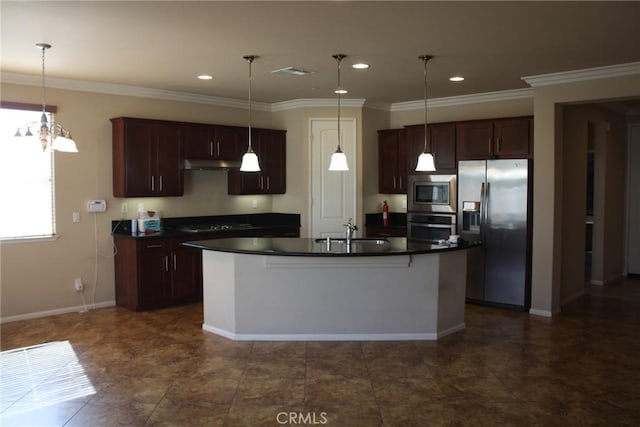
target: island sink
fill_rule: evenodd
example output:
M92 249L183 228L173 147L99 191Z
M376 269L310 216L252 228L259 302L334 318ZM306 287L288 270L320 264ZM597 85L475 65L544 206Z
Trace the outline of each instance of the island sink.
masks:
M350 241L351 244L369 244L380 245L389 243L388 239L380 238L352 238ZM347 244L348 242L346 238L319 238L315 239L315 243L325 243L328 241L331 243Z

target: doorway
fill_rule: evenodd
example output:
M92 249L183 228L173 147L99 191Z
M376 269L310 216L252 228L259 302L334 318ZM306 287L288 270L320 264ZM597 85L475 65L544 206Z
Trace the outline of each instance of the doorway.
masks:
M330 159L338 144L337 119L310 119L310 141L311 165L310 176L311 192L310 223L311 237L340 237L344 232L344 224L351 218L356 218L356 126L355 119L340 119L340 147L347 157L349 166L349 171L337 172L328 170Z

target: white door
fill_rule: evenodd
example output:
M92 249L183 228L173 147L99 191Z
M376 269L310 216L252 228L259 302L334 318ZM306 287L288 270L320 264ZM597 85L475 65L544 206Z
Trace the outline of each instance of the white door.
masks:
M344 235L344 225L352 217L355 223L356 213L356 132L355 119L347 119L341 118L340 123L341 136L340 141L341 148L347 157L349 171L340 172L328 170L331 156L337 147L337 119L310 119L311 166L310 177L312 199L311 200L311 237L339 237Z

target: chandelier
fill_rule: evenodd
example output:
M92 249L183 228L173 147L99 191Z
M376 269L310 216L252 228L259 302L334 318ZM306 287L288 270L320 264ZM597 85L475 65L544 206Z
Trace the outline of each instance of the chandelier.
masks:
M76 145L71 136L70 132L61 125L53 121L49 123L46 112L45 75L45 51L52 46L46 43L39 43L35 46L42 50L42 112L40 121L31 122L17 129L15 137L37 137L40 141L43 151L49 147L54 150L65 152L78 152Z

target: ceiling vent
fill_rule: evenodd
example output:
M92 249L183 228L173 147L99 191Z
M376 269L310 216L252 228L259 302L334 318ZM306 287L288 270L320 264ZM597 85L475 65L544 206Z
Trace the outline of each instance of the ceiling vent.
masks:
M270 73L275 74L281 74L299 76L303 76L315 73L314 71L309 71L302 69L294 67L287 67L282 69L274 70Z

